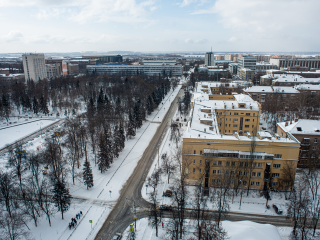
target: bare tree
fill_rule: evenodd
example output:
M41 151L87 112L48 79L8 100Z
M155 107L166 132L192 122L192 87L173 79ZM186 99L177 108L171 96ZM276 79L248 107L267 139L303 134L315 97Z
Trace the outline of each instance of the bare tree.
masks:
M176 168L176 166L173 162L172 159L168 157L167 153L163 153L161 157L162 161L162 167L163 171L167 173L168 177L168 182L169 184L170 175L172 172L173 174Z
M2 234L3 239L17 240L20 239L29 239L29 232L27 231L26 230L24 226L25 224L24 216L20 213L16 212L12 212L11 217L7 212L3 212L1 217L0 220L0 225L3 230L4 230Z

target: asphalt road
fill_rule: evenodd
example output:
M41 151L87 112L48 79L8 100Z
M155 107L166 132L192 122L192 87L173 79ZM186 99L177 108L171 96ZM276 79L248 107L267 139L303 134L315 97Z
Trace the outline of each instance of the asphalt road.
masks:
M158 152L158 148L160 147L163 140L170 125L173 116L178 106L177 102L178 96L183 96L183 91L181 89L164 118L138 163L134 171L122 189L117 203L102 226L95 239L103 239L104 240L111 239L116 232L123 232L128 225L133 222L133 204L140 209L137 213L137 218L139 219L147 216L143 209L149 209L150 204L141 197L141 190L150 168L151 168L153 161Z

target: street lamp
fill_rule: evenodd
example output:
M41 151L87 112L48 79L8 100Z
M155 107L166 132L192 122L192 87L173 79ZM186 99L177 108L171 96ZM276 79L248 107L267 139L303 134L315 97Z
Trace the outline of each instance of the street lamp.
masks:
M239 211L241 207L242 195L243 192L241 188L241 196L239 206ZM242 181L240 179L239 181L239 185L241 185Z

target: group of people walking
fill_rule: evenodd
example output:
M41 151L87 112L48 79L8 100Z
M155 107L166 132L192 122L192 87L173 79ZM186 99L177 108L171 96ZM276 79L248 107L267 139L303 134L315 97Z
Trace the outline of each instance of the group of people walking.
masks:
M81 213L76 214L76 218L75 220L75 218L71 218L71 222L69 224L69 228L71 231L71 228L74 228L77 224L77 220L76 219L81 219L80 218L82 215L82 211L79 212Z

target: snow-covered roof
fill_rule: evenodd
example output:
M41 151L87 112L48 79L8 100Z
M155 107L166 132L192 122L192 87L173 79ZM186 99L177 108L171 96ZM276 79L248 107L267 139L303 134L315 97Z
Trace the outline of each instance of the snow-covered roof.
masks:
M296 84L295 89L300 90L305 90L316 91L320 91L320 85L308 84L300 84L298 85L297 86Z
M285 93L292 94L299 93L299 91L295 88L291 87L273 86L253 86L243 90L245 91L243 92L252 93L257 93L255 92L264 93Z
M288 132L294 135L297 134L305 134L316 135L320 135L320 121L318 120L300 119L297 121L292 123L284 122L278 123L278 126L282 128L285 132ZM288 124L287 126L285 125Z

